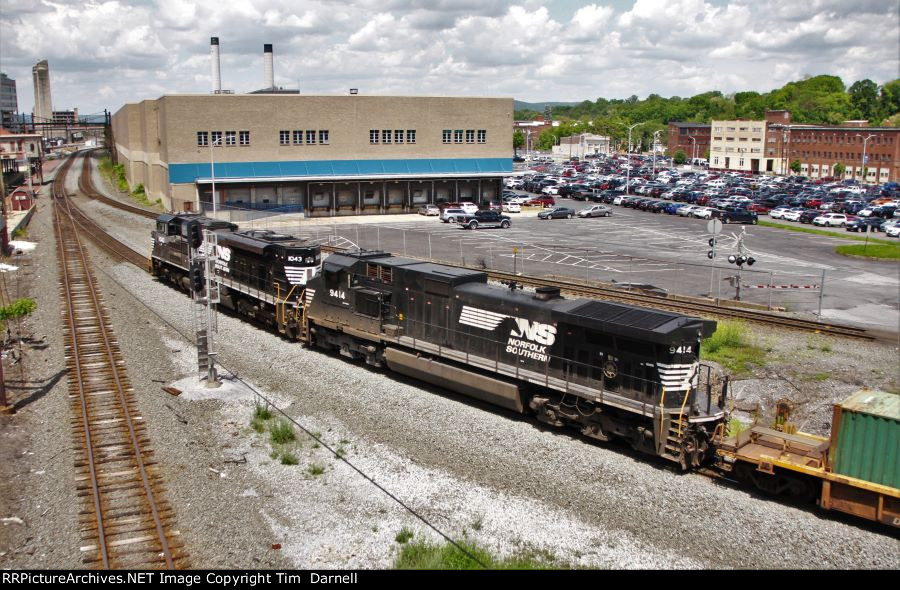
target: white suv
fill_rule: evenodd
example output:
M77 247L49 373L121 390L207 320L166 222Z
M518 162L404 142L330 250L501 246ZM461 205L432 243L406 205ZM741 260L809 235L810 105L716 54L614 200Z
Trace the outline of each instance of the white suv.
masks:
M471 202L460 202L460 208L468 215L472 215L479 210L477 205Z
M836 226L845 227L848 220L847 219L846 215L837 213L827 213L813 219L813 224L827 226L825 227Z

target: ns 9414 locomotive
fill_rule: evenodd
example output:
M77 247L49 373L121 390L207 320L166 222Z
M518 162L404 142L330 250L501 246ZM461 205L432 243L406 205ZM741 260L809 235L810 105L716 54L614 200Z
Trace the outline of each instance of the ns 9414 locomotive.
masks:
M307 283L304 337L308 343L405 374L518 412L533 412L539 420L555 426L572 426L591 438L605 441L615 436L626 440L636 449L674 461L686 468L701 464L711 456L713 431L724 421L725 413L698 387L700 339L712 335L716 322L664 312L602 301L561 298L558 289L540 289L533 293L488 284L486 273L392 256L383 252L332 253L324 262L322 273Z
M303 290L308 281L320 271L322 262L320 247L295 237L266 230L239 230L235 224L188 213L160 215L152 235L151 271L156 276L168 281L185 290L198 290L192 283L191 253L210 254L215 248L215 272L221 304L238 313L272 327L290 338L300 337L302 324ZM204 229L215 234L210 242L204 241ZM194 266L193 273L196 278L203 268Z

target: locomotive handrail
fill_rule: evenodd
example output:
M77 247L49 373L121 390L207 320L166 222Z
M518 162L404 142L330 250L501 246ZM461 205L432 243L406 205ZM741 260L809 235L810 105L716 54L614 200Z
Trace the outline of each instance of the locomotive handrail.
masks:
M679 424L678 429L678 437L680 440L682 433L682 425L683 411L686 404L689 396L691 392L691 388L688 388L685 393L684 399L679 412L678 423Z

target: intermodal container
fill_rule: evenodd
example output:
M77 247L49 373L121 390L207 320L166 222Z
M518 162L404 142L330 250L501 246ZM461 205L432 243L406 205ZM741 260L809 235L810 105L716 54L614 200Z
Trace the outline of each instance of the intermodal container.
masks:
M834 407L830 453L830 462L833 472L866 481L900 489L900 395L872 390L861 390Z

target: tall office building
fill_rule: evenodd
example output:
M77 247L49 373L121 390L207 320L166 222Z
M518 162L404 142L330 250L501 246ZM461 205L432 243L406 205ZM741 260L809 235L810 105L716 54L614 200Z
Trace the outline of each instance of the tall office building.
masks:
M16 82L3 73L0 73L0 126L7 128L11 128L15 114L18 112L17 101Z
M52 121L53 113L49 73L49 66L47 60L42 60L33 67L34 97L34 106L33 115L35 123L48 123Z

